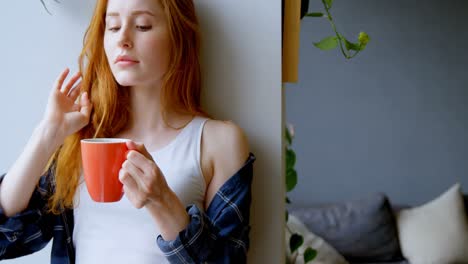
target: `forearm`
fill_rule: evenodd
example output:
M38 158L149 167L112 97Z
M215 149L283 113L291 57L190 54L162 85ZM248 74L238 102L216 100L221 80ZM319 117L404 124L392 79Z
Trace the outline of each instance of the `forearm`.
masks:
M246 258L249 245L249 227L248 223L240 223L223 227L225 224L230 222L234 218L232 214L225 215L221 213L222 217L217 220L217 224L196 206L193 205L188 208L190 222L186 229L182 230L174 240L166 240L160 235L157 240L158 245L170 263L176 264L187 263L240 263L238 264L246 263Z
M172 240L176 238L180 231L184 230L187 226L189 222L189 216L183 204L172 190L168 190L159 201L149 201L146 207L152 216L161 233L161 236L166 240Z
M21 154L9 170L0 186L0 204L6 216L12 216L24 210L27 206L34 190L46 166L49 159L60 144L60 141L54 133L55 129L42 121L35 129L32 135Z

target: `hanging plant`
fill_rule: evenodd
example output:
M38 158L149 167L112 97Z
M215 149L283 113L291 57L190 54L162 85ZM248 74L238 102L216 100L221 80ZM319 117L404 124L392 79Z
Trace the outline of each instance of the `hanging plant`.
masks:
M44 0L40 0L40 1L42 4L44 8L47 12L48 13L51 15L51 13L47 7L45 1ZM56 3L60 3L59 2L58 0L52 0L55 1Z
M323 17L327 19L330 23L335 35L327 37L318 42L314 42L314 46L322 50L331 50L339 47L343 55L346 59L350 59L356 56L360 51L364 50L368 43L370 39L367 33L363 32L360 32L357 39L357 42L352 42L347 39L341 34L338 31L331 14L330 10L333 4L333 0L321 0L324 7L325 13L321 12L316 12L308 13L304 16L309 17Z
M331 50L339 47L343 55L346 59L350 59L356 56L361 51L365 49L370 39L368 35L364 32L360 32L358 36L357 42L351 42L339 33L332 17L330 10L333 4L333 0L321 0L324 8L324 12L316 12L308 13L309 4L309 0L301 0L301 19L307 17L326 18L330 23L335 35L327 37L318 42L314 42L314 46L322 50ZM294 131L293 126L289 124L285 130L286 150L285 148L286 158L286 192L289 193L296 187L298 180L297 172L295 169L296 155L292 147L292 143L294 136ZM298 256L303 258L303 263L307 263L313 261L316 257L318 252L314 249L308 246L301 257L299 255L298 249L303 245L304 241L302 234L295 233L290 230L291 236L289 240L289 248L293 258L285 262L296 263ZM288 211L286 210L285 215L287 224L289 215ZM286 204L292 203L286 195ZM283 0L283 13L285 0Z

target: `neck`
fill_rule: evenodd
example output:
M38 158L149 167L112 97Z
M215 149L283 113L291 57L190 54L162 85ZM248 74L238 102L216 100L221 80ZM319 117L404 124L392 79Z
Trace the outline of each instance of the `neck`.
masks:
M129 123L126 130L135 131L150 131L159 130L165 127L165 124L163 120L163 110L160 101L160 87L138 86L127 87L130 91L130 116Z
M166 111L165 116L165 121L164 123L163 114L164 110L160 101L160 86L135 86L126 88L130 90L130 119L125 131L128 132L137 137L142 137L146 134L151 133L155 134L185 125L191 118L177 114L172 111Z

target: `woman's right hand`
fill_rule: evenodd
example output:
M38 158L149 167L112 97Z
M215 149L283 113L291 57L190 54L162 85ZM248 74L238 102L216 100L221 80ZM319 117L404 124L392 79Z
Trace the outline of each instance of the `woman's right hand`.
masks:
M57 79L51 92L48 101L43 121L53 132L55 140L60 141L59 144L63 143L66 137L78 131L89 123L92 105L86 92L82 94L80 99L76 104L75 102L81 91L81 82L75 85L76 82L80 79L81 75L79 72L75 73L70 79L66 85L64 85L64 81L69 73L69 69L67 67L60 75Z

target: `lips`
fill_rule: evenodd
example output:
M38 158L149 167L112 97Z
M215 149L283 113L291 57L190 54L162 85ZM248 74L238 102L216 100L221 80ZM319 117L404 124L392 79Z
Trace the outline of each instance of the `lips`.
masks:
M116 65L117 63L128 64L132 64L139 63L139 61L127 55L120 55L120 57L119 55L115 61Z

